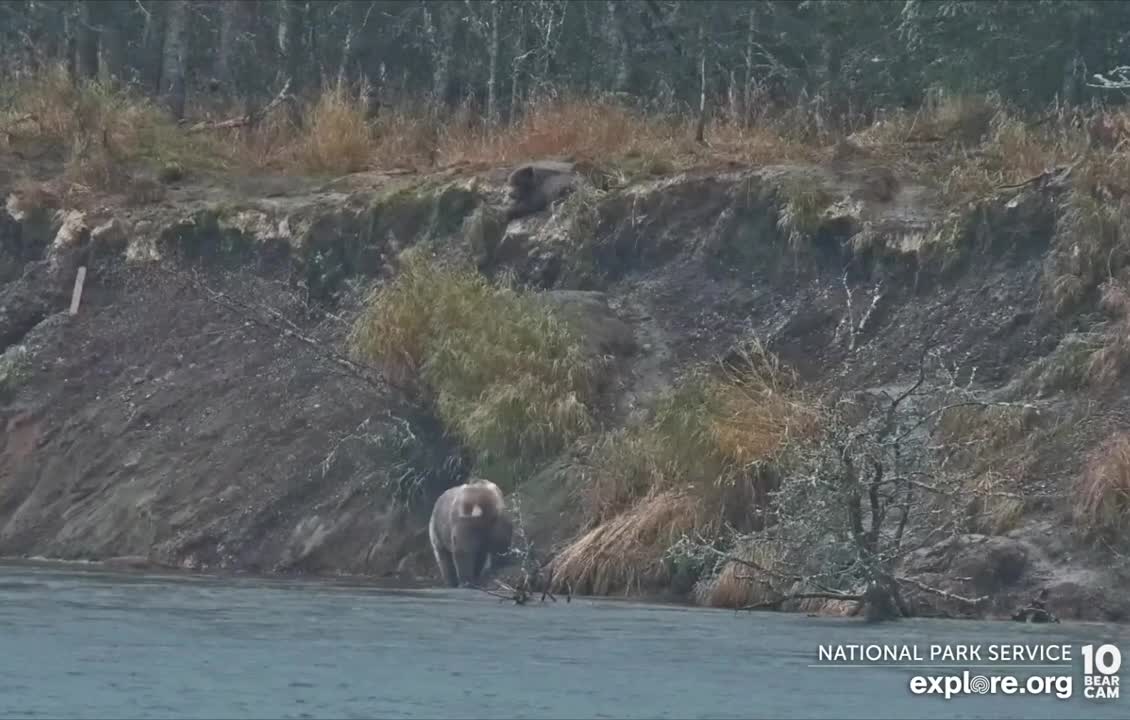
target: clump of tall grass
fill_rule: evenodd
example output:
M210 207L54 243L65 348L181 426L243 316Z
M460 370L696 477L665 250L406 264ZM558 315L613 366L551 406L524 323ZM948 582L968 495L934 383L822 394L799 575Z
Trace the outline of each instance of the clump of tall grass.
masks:
M303 131L299 136L293 150L295 162L302 171L313 173L335 173L344 174L359 171L369 166L375 149L375 136L368 123L364 104L341 83L336 83L321 93L317 99L306 111L303 123Z
M1088 536L1099 537L1109 540L1125 540L1127 532L1130 528L1130 433L1122 432L1112 436L1104 443L1094 450L1075 484L1073 518L1078 527Z
M592 410L599 367L585 352L578 331L535 296L494 284L471 270L442 268L420 259L410 259L395 280L375 291L350 335L353 352L380 363L389 375L402 383L414 383L431 399L446 427L453 431L500 484L511 484L526 469L557 452L594 427Z
M50 66L36 74L24 77L0 91L6 109L0 113L0 125L7 127L11 142L36 144L49 149L61 148L65 181L93 190L119 190L129 180L131 165L144 164L156 166L172 163L193 167L219 167L220 160L204 137L185 133L158 107L148 99L97 81L74 82L63 66Z
M673 569L664 560L672 543L685 532L713 536L725 526L747 531L764 525L771 492L792 449L819 430L819 408L801 393L795 377L758 343L749 342L729 361L714 367L705 366L688 374L659 404L653 418L645 424L603 436L589 448L589 481L580 498L589 529L554 560L556 583L568 583L580 590L601 593L666 583ZM677 518L673 525L657 527L666 518Z

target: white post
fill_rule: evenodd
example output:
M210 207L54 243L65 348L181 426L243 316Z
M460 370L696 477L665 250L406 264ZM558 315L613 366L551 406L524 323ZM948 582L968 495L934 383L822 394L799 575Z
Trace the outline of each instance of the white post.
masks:
M69 312L72 316L77 314L81 298L86 272L86 267L81 265L78 269L75 281L70 308Z

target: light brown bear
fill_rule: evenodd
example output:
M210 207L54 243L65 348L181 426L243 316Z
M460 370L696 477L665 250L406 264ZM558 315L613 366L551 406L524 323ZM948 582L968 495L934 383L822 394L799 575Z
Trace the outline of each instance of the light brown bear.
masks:
M463 585L477 585L485 568L492 557L508 552L512 536L512 525L502 492L496 484L486 479L475 479L467 483L447 489L435 502L429 525L429 534L436 561L445 583L452 587Z

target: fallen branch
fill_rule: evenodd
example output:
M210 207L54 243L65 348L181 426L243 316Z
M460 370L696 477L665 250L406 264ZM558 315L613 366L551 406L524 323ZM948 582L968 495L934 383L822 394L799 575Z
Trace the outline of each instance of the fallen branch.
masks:
M1049 181L1054 184L1059 185L1066 181L1071 174L1082 161L1081 156L1068 165L1059 166L1044 171L1036 175L1018 183L1001 185L996 188L1000 190L1017 189L1032 185L1040 187L1045 187Z
M777 599L740 607L739 610L754 610L772 607L778 607L784 602L792 600L818 599L861 603L865 600L862 594L832 592L800 592L788 594Z
M476 588L487 594L498 598L502 601L511 601L518 605L526 605L534 595L530 592L528 575L524 575L522 581L515 587L497 579L494 581L499 590L481 587ZM558 602L556 598L547 588L541 593L540 602L544 603L547 597L554 602ZM571 594L567 601L571 599Z
M159 268L164 272L182 279L199 292L209 301L226 309L253 323L305 344L326 360L337 365L347 374L383 392L393 389L408 398L411 394L409 390L390 381L382 374L373 369L365 367L351 360L340 353L326 347L326 344L304 334L298 326L273 308L259 308L259 312L264 312L272 318L274 322L262 318L255 307L236 299L221 291L212 288L193 275L163 268Z
M11 119L4 127L0 127L0 132L10 135L15 127L25 122L34 121L38 122L38 118L34 114L26 113Z
M276 109L284 103L295 103L296 99L289 93L292 79L288 78L279 92L267 105L260 109L242 116L221 121L206 121L200 122L188 128L187 133L195 133L210 130L232 129L255 126Z
M914 579L906 577L896 577L895 581L909 585L921 591L939 596L949 600L970 606L977 606L983 603L989 599L987 595L974 598L970 598L958 595L926 584Z

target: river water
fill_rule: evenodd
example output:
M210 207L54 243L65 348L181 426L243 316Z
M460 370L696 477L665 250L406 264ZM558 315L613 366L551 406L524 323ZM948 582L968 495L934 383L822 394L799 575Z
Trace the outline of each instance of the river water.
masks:
M765 613L744 613L584 599L518 607L473 590L398 590L321 581L141 575L22 564L0 566L0 717L169 718L763 718L1130 718L1130 700L1096 701L1082 698L1080 644L1112 642L1130 657L1130 635L1124 627L1081 624L1045 625L916 620L871 627L857 621ZM910 693L910 676L935 670L901 667L817 667L820 644L1072 643L1071 669L1023 669L1019 674L1067 672L1075 676L1072 696L973 695L948 699Z

